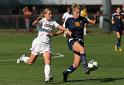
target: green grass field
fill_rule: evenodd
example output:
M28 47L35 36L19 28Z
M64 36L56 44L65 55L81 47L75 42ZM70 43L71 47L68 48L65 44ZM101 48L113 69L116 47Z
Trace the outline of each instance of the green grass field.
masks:
M82 68L81 64L80 67L73 73L68 77L69 82L66 83L62 81L62 73L73 61L73 55L71 51L67 48L66 40L65 38L61 36L53 37L52 40L52 52L56 53L60 53L64 55L64 57L59 57L55 58L56 55L53 55L52 62L52 66L51 64L53 74L54 76L54 81L47 84L50 85L124 85L124 51L122 52L114 52L114 49L115 37L113 33L109 34L100 33L94 33L92 34L88 34L88 35L85 39L85 44L87 52L87 57L88 61L92 60L92 59L96 60L99 64L99 68L95 71L91 72L91 74L90 75L86 75L82 69ZM28 55L29 54L30 54L29 48L31 47L31 43L34 38L36 34L27 33L9 32L0 32L0 85L48 85L44 83L44 73L43 68L44 70L44 64L43 59L39 59L32 65L28 65L23 63L16 65L16 60L20 55L24 53ZM124 42L124 37L122 37L122 46ZM124 49L124 45L122 48Z

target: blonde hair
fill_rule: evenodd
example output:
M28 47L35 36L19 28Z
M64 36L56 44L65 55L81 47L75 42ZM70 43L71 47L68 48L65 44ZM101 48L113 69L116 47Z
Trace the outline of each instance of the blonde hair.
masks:
M53 11L49 8L45 8L40 14L40 18L41 16L43 19L44 15L45 14L49 11L51 12Z
M72 11L74 11L76 9L80 9L81 7L77 4L73 3L71 9L72 7Z

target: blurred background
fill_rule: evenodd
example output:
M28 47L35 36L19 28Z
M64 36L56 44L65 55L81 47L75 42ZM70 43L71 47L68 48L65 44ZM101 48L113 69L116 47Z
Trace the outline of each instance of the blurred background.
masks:
M81 6L84 5L86 6L88 13L88 17L93 18L96 13L98 12L102 12L103 10L103 1L105 0L1 0L0 7L0 29L14 29L18 30L21 29L25 29L25 25L23 13L22 9L26 6L30 8L29 9L32 13L33 11L33 6L35 9L35 14L31 16L37 16L43 9L47 7L52 8L54 15L54 19L61 24L62 22L61 18L64 12L66 12L66 8L74 3L80 4ZM118 6L122 7L124 10L123 6L124 8L124 0L111 0L112 8L111 12L114 12L114 9ZM31 25L32 21L31 19L30 25L32 27ZM32 20L32 17L30 17L31 18Z
M62 73L73 60L72 56L73 56L72 52L68 49L67 45L66 38L62 35L58 37L52 37L52 52L57 54L53 55L52 56L52 69L54 77L54 81L52 83L48 83L48 85L124 85L124 51L120 52L119 51L115 52L115 43L117 42L114 33L112 29L111 18L112 15L115 11L116 7L120 7L124 10L124 0L0 0L0 85L45 85L47 84L41 81L44 81L43 69L44 67L43 62L44 62L43 58L37 60L34 65L30 66L25 64L16 64L16 59L19 58L22 54L26 54L26 55L30 54L29 48L31 47L32 40L36 37L37 29L31 25L34 19L37 18L42 10L47 7L52 9L53 13L53 17L58 23L62 25L62 16L66 11L67 7L71 7L72 4L75 3L79 4L81 6L85 6L87 10L89 18L94 19L95 16L98 22L94 25L89 25L88 23L87 36L84 36L86 49L87 53L87 57L88 61L93 60L94 60L98 61L99 67L99 69L93 72L89 75L85 75L81 68L77 69L79 71L77 71L70 77L69 82L66 83L62 82ZM24 15L24 11L28 6L28 11L29 15ZM122 48L124 48L124 37L122 37ZM59 53L65 56L63 57L59 57L61 56L56 57L58 53ZM31 28L28 31L27 28ZM24 22L26 21L27 23Z

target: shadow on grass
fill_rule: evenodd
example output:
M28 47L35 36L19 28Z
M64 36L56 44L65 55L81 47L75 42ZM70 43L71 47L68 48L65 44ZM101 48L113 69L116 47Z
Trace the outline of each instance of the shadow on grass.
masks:
M98 78L90 79L78 80L70 80L67 82L79 82L90 81L103 82L112 82L118 80L124 80L124 76L123 78Z
M54 82L47 82L46 84L50 85L61 84L66 82L60 81L62 82L58 82L52 81Z
M124 76L123 78L99 78L89 79L77 80L70 80L66 83L71 83L76 82L74 83L79 82L85 82L91 81L95 82L93 81L98 82L104 83L108 82L112 82L118 80L124 80ZM61 84L66 82L61 82L63 81L59 82L50 82L47 84L54 84L52 85L57 84Z

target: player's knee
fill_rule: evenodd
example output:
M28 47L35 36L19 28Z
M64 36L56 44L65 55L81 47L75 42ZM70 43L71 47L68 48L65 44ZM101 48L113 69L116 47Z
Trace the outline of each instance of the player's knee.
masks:
M31 65L35 62L32 61L28 61L28 64Z
M80 65L79 64L75 64L77 63L73 64L73 67L76 68Z
M51 62L52 61L49 60L45 61L45 64L50 64Z
M85 49L86 48L82 47L79 49L80 53L81 54L85 53Z
M84 48L83 50L80 51L80 54L84 54L85 52Z

